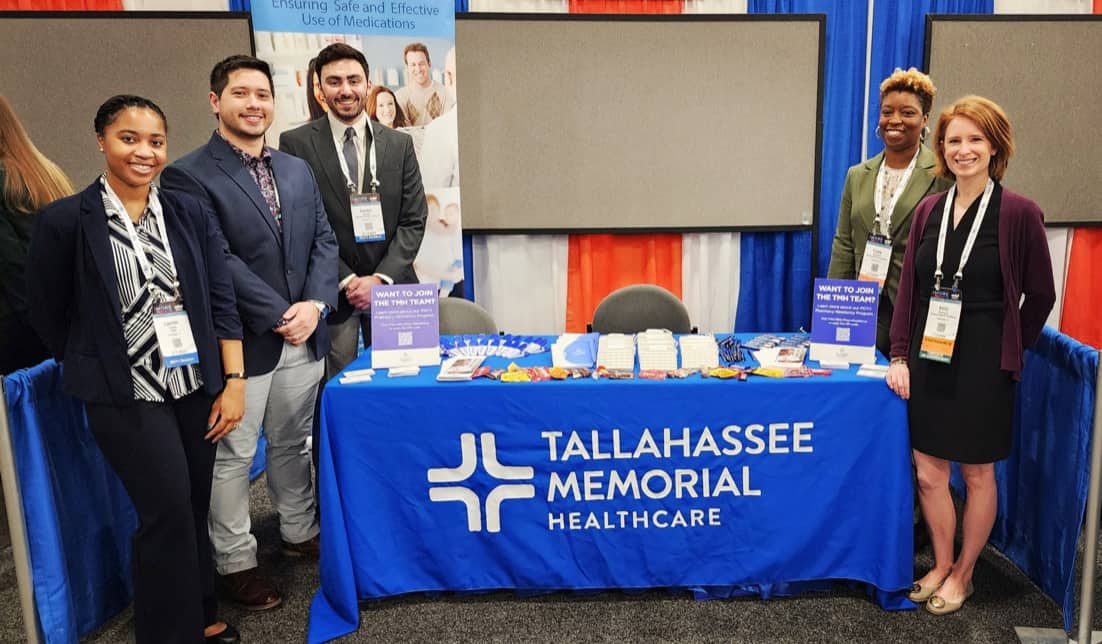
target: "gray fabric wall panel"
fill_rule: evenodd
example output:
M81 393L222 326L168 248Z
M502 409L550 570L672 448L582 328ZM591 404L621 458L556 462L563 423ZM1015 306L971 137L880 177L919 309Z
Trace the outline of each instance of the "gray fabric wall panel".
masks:
M93 119L100 104L112 95L125 93L146 96L162 107L168 119L168 159L172 161L205 142L215 127L208 100L210 69L227 55L253 52L249 14L235 13L98 12L93 14L8 14L0 22L0 60L5 61L0 76L0 92L8 98L39 149L62 167L80 190L105 168L93 132Z
M812 16L780 20L755 19L587 16L523 17L468 14L457 21L460 160L465 230L712 229L811 227L815 202L820 64L820 21Z
M1102 97L1102 77L1097 68L1102 55L1102 16L1056 17L1052 16L958 17L940 16L931 18L927 42L928 69L938 89L930 124L932 130L938 113L963 95L977 94L990 98L1003 107L1011 121L1016 148L1003 183L1010 189L1032 198L1044 210L1047 224L1102 223L1102 138L1099 134L1098 119Z

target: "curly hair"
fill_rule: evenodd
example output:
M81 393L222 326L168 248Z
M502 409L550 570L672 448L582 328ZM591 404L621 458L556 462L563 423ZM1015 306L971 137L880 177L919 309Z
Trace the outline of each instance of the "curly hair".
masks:
M933 99L936 94L936 89L930 77L915 68L911 67L905 71L897 67L894 72L880 84L880 100L882 101L887 94L893 92L908 92L914 94L918 99L922 107L923 114L928 115L931 109Z

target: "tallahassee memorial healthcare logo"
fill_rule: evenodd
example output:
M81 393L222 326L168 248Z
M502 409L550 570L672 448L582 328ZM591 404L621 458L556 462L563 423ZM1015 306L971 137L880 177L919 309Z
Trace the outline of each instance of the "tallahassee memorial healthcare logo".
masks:
M766 459L806 459L814 453L814 421L786 420L716 426L642 427L635 431L612 429L545 429L538 431L547 451L530 466L509 466L499 462L495 433L481 431L479 451L474 431L460 434L461 458L458 467L427 468L430 501L457 501L465 506L469 532L501 533L501 504L507 500L536 500L538 483L547 512L547 531L689 529L721 527L736 503L752 502L766 494L765 486L752 475L755 465ZM475 476L480 464L490 478L488 492L486 476Z
M514 499L531 499L535 497L535 487L531 482L534 478L534 468L526 466L507 466L498 462L495 437L493 433L485 432L480 435L482 462L483 469L492 477L503 482L492 488L483 503L473 489L459 484L466 481L475 473L478 463L474 433L461 433L461 461L458 467L430 468L427 473L429 483L435 485L429 489L430 501L455 501L463 503L466 509L469 532L478 532L482 530L482 506L485 506L485 526L487 531L493 533L501 532L500 507L504 501ZM510 483L507 481L526 481L530 481L526 483Z

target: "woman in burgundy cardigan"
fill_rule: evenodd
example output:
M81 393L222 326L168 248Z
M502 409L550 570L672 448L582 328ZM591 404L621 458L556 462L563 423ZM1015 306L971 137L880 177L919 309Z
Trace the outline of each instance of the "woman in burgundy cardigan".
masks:
M940 113L934 135L938 174L956 182L948 192L929 196L915 209L891 329L891 361L886 384L908 403L911 444L917 470L919 499L934 549L935 566L913 584L909 597L937 615L957 611L973 592L972 573L992 527L998 505L993 462L1007 458L1011 448L1015 385L1022 369L1024 349L1037 339L1056 296L1041 209L1034 202L999 185L1014 149L1009 121L1001 108L988 99L968 95ZM950 462L959 462L967 488L961 552L954 562L955 509L949 490Z

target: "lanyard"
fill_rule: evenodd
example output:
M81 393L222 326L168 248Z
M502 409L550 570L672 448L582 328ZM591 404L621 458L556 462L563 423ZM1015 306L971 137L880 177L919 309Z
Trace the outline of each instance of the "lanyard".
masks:
M156 292L160 290L153 283L154 278L153 269L136 229L128 213L120 199L110 186L105 175L100 178L104 192L124 223L139 265L150 291ZM157 186L150 186L150 192L147 203L147 207L158 229L172 275L174 289L178 291L177 271L164 223L161 204L157 195Z
M895 188L887 206L886 215L884 226L880 228L881 215L884 211L883 196L884 186L886 179L886 159L881 164L876 177L874 197L874 204L875 214L874 225L881 234L890 235L892 215L899 199L908 183L911 175L916 166L918 157L921 150L921 145L919 145L914 156L907 167L898 184Z
M365 118L365 129L372 134L371 141L367 155L371 179L370 186L372 193L377 193L380 185L376 178L377 174L377 164L375 142L375 138L370 118ZM337 156L343 173L347 180L350 192L354 193L358 192L359 186L354 179L350 177L350 172L343 154L339 149Z
M957 270L954 275L953 289L958 288L963 275L963 269L968 260L983 220L995 185L993 179L989 177L980 201L978 211L965 243ZM940 289L943 275L942 266L949 219L952 217L953 203L956 192L956 185L954 185L947 194L940 227L936 255L937 266L935 272L935 291Z

